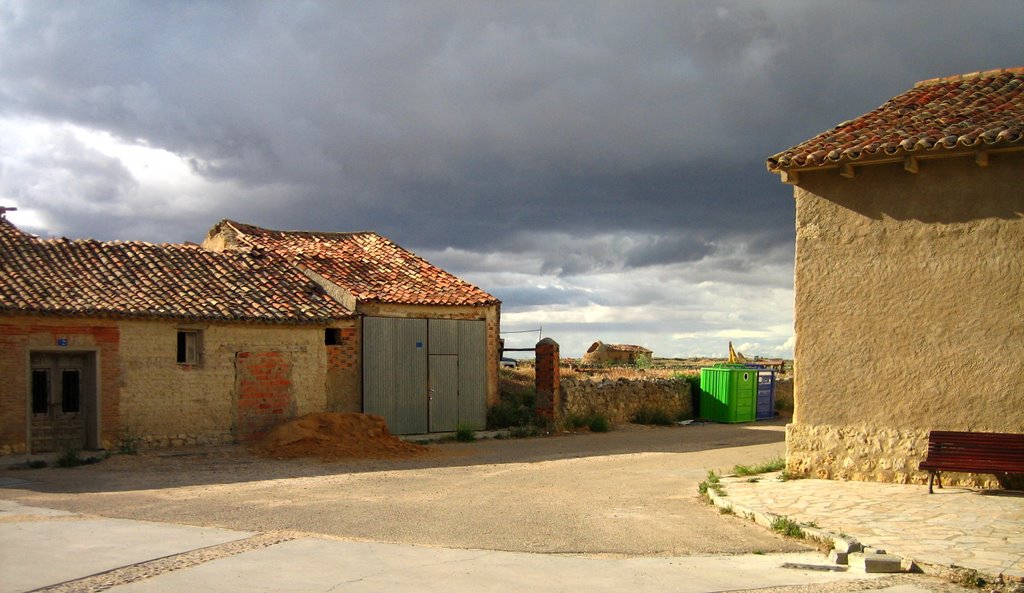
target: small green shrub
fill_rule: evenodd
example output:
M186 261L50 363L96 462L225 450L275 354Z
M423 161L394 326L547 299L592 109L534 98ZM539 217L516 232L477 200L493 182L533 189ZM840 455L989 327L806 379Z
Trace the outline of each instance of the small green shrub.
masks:
M577 430L589 424L590 420L590 416L581 414L568 414L563 418L562 423L565 429L570 430Z
M652 367L652 362L650 358L645 355L641 354L636 357L635 362L636 369L648 369Z
M771 527L772 530L785 536L797 538L804 538L804 533L798 523L788 518L789 517L780 516L773 520Z
M779 481L785 482L792 480L802 479L804 477L801 475L796 473L790 472L787 470L783 470L778 477Z
M128 427L119 439L118 448L119 453L129 455L134 455L138 454L138 448L139 444L142 440L142 437L134 433L132 429Z
M707 470L706 479L698 484L698 493L707 499L710 499L709 490L720 496L725 496L724 488L721 483L719 475L712 470Z
M637 424L654 425L669 425L674 424L675 420L671 414L663 408L651 407L644 406L637 411L632 418L632 422Z
M476 439L475 432L471 426L464 424L459 424L456 430L456 440L459 442L474 442Z
M785 468L786 463L784 457L777 457L753 466L739 465L734 466L733 473L739 476L749 476L778 471Z
M60 467L75 467L83 464L83 460L80 456L80 452L79 448L73 445L66 445L62 450L55 463Z
M524 426L535 422L536 416L536 393L521 387L516 387L515 389L503 390L498 404L488 409L486 422L489 429L496 429L509 428L517 426Z
M732 506L724 506L720 508L720 514L725 515L732 515L736 514Z
M609 432L612 427L610 420L606 416L599 414L595 414L589 419L588 426L591 432Z

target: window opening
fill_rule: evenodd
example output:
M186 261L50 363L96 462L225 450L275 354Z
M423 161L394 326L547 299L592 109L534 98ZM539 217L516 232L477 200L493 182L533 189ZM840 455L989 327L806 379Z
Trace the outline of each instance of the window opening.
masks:
M32 369L32 414L46 414L48 411L48 400L50 388L50 377L48 369Z
M199 360L199 331L178 331L177 336L177 362L180 364L198 364Z
M342 343L341 332L340 328L325 328L325 345L331 346L332 345L341 345Z
M76 369L63 369L61 379L61 400L62 412L66 414L79 413L80 409L80 372Z

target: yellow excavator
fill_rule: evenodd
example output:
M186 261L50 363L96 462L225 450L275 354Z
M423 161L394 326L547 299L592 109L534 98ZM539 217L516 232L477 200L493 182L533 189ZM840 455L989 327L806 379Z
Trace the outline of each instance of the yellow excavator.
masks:
M741 364L750 362L742 353L738 353L733 347L731 340L728 346L729 353L729 357L728 362L734 364L739 363Z

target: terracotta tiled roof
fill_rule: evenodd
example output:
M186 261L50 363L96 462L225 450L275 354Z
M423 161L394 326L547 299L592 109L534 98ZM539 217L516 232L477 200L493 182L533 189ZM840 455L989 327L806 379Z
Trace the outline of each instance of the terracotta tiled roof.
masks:
M275 258L253 254L219 253L192 245L153 244L140 242L101 242L92 240L40 239L24 233L0 215L0 311L69 315L103 315L132 317L289 323L319 323L350 316L351 312L331 298L303 273Z
M280 254L291 262L303 266L348 291L359 301L401 304L444 305L483 305L496 304L500 301L482 290L437 267L386 238L371 232L338 233L295 231L276 231L226 220L220 222L211 231L211 236L229 226L234 233L236 240L251 247L261 248Z
M914 88L888 101L878 108L857 118L843 123L767 160L768 169L774 171L837 165L849 161L868 161L881 158L900 157L960 148L996 148L1024 144L1024 66L923 81L916 84Z

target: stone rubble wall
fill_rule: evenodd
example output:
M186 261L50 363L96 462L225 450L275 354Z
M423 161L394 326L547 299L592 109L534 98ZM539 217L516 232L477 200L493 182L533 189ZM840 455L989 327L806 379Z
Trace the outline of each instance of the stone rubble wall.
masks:
M929 472L918 470L919 464L927 455L929 429L901 429L881 427L818 425L792 423L786 426L787 458L787 472L801 477L858 481L873 481L906 484L924 484L928 482ZM999 483L991 474L942 473L942 484L980 488L999 488Z
M629 423L639 409L646 408L662 408L675 417L692 415L690 383L683 379L664 379L636 380L626 379L593 381L587 379L561 378L561 399L560 414L564 417L570 415L585 415L596 413L604 414L613 423Z

